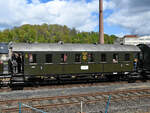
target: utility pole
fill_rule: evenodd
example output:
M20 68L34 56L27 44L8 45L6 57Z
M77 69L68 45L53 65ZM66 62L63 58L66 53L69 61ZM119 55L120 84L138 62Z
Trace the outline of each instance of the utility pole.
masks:
M99 42L100 44L104 44L104 34L103 21L103 0L99 0Z

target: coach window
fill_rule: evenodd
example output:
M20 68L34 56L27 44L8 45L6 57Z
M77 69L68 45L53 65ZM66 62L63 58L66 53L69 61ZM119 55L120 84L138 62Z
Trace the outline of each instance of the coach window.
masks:
M107 58L106 60L106 54L101 54L101 62L106 62Z
M94 55L91 53L89 54L88 55L89 62L94 62Z
M29 54L29 63L36 63L36 54Z
M46 54L45 58L46 56L45 60L46 58L46 63L52 63L52 54Z
M119 56L117 55L119 54L113 54L113 63L118 63Z
M75 62L81 62L81 54L75 54Z
M130 54L125 54L125 61L130 61Z
M61 54L61 63L65 63L67 60L67 54Z
M134 58L139 58L137 59L142 58L143 58L143 54L141 53L134 53Z

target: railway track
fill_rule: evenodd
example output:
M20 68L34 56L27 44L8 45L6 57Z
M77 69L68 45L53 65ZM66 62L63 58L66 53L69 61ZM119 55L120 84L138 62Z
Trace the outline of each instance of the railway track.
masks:
M108 99L111 94L111 102L117 102L122 101L135 100L141 98L139 99L146 98L150 98L150 89L139 89L137 90L126 90L122 91L104 92L100 92L84 94L73 95L61 96L48 97L34 98L23 99L9 100L1 100L0 103L2 109L1 110L2 113L11 113L18 112L19 110L18 103L20 102L31 106L35 108L42 109L54 108L68 106L76 105L80 105L80 104L82 100L84 104L94 103L101 102L107 102ZM25 107L20 108L24 111L27 110L25 111L32 110L26 107Z

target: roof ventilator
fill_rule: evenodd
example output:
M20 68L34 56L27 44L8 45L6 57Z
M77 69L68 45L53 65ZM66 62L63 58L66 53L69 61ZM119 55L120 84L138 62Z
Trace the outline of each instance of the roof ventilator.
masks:
M64 42L63 41L59 41L58 44L64 44Z

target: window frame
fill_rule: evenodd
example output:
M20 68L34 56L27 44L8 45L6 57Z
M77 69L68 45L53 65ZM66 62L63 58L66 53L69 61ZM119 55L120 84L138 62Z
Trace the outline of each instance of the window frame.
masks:
M60 54L60 63L63 64L67 63L68 59L68 54L67 53L64 53Z
M103 53L99 56L101 56L100 59L101 57L100 62L104 63L107 62L107 57L106 53Z
M81 53L77 53L74 55L74 61L75 63L81 63ZM79 58L77 59L77 55ZM78 61L77 61L78 60Z
M88 53L88 63L94 63L95 61L95 54L93 53Z
M28 60L29 64L37 64L37 54L33 53L29 53L29 55ZM32 57L32 61L29 60L31 60L30 57ZM33 56L30 56L31 55Z
M45 64L52 64L53 62L53 54L45 54ZM47 62L48 60L50 58L50 62ZM48 55L50 55L50 56L48 59Z
M113 63L118 63L119 61L119 54L117 53L113 53L112 60Z
M130 56L132 56L128 53L125 53L124 56L124 61L130 61ZM127 57L127 55L128 55L128 56Z

